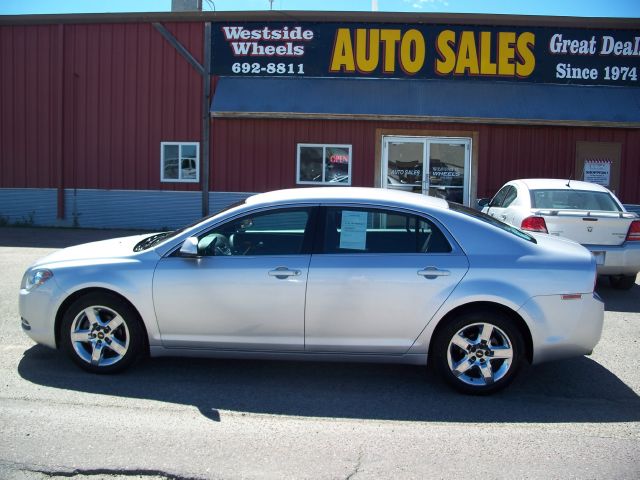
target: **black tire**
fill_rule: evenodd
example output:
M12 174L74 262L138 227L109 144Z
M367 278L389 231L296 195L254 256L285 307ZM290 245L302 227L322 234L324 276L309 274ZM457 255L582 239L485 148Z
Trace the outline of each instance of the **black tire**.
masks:
M143 350L144 338L142 323L138 314L132 306L117 295L105 292L97 292L85 295L74 301L64 314L61 324L60 336L61 346L75 363L86 371L103 374L115 373L125 370L139 357Z
M630 290L635 284L636 276L620 275L622 276L610 276L610 282L611 286L615 289L622 290Z
M457 390L466 394L483 395L494 393L506 387L516 376L524 360L524 343L522 335L509 316L499 311L484 309L475 311L468 311L452 319L439 329L433 339L431 360L436 373L445 381ZM491 332L487 343L483 343L480 335L487 324L487 332Z

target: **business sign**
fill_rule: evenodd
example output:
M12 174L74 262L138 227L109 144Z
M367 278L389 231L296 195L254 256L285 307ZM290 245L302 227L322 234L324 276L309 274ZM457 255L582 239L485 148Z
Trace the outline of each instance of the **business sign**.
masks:
M585 159L584 163L583 176L584 181L598 184L607 187L610 185L612 160L608 159Z
M212 74L224 76L250 76L443 79L469 79L590 85L637 86L640 67L640 30L595 30L587 29L503 27L390 24L288 23L269 23L213 23Z

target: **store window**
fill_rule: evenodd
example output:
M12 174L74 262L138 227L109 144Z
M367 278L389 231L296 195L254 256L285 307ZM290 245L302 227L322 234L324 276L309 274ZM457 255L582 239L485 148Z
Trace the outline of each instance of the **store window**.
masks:
M190 182L195 183L199 182L199 142L161 142L161 182Z
M297 153L297 176L296 180L297 184L327 185L338 185L347 186L351 185L351 171L352 149L351 145L298 144Z

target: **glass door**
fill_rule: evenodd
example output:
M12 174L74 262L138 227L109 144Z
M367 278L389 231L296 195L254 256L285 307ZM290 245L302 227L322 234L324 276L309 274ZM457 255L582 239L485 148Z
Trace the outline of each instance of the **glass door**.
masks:
M470 139L435 138L427 140L429 181L428 195L463 204L469 205L468 177L469 171Z
M383 137L383 158L382 187L418 193L422 193L429 188L425 183L428 178L425 167L428 163L426 137Z
M435 137L414 137L384 136L383 141L382 178L382 187L429 195L464 204L469 205L469 184L471 139L467 138Z

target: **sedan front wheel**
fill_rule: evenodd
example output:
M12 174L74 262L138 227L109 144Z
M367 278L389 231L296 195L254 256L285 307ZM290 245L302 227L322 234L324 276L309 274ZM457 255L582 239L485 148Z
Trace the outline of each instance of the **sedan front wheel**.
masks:
M66 311L62 319L61 334L62 345L75 363L85 370L95 373L114 373L125 369L141 354L143 343L143 335L140 321L137 312L124 300L112 294L106 293L92 293L79 298Z
M495 392L507 386L515 377L523 359L524 347L522 336L509 317L499 311L482 311L465 313L443 327L435 336L432 359L437 373L456 389L468 394L487 394Z

